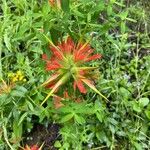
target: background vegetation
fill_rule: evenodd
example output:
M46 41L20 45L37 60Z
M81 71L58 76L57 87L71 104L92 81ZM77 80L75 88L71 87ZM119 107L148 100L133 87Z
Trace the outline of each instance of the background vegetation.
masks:
M0 95L0 149L8 150L10 149L15 150L25 145L28 133L34 129L35 124L43 124L46 128L50 124L56 124L60 127L58 135L54 140L50 148L44 146L43 149L52 149L57 148L61 150L69 150L73 149L77 150L90 149L94 150L98 149L125 150L142 150L150 148L150 58L150 4L149 0L127 1L129 0L77 0L62 0L61 8L51 7L48 1L36 0L0 0ZM103 58L90 64L92 66L99 66L98 79L95 81L97 89L103 93L110 101L106 102L91 90L84 96L84 100L80 103L76 103L70 100L66 100L65 107L58 109L54 109L52 97L50 98L44 106L39 106L49 91L42 88L36 88L40 85L50 76L45 70L45 65L41 57L43 53L49 54L47 39L43 35L50 37L54 43L62 40L65 36L70 35L76 42L79 39L86 41L91 38L90 43L97 53L102 54ZM41 145L44 141L37 141L32 143Z

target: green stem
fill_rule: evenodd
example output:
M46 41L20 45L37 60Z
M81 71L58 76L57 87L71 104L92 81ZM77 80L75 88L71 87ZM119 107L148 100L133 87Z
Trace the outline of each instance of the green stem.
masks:
M9 142L7 134L6 126L5 128L6 125L2 125L4 136L4 138L7 144L11 150L15 150L11 145ZM3 119L3 111L1 114L1 118ZM7 122L6 123L7 125Z
M7 144L10 148L11 150L15 150L11 145L8 140L7 133L7 131L4 125L3 126L4 138Z
M1 59L2 49L2 39L0 39L0 78L2 78L2 64L1 60L3 59Z

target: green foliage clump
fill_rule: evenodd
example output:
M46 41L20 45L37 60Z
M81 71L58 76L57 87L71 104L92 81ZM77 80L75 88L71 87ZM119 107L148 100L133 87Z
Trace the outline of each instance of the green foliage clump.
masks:
M149 1L140 0L139 2L133 1L99 0L62 0L60 7L50 5L49 1L7 0L2 0L0 6L0 117L0 149L8 149L15 150L23 146L22 142L25 137L25 133L29 132L34 128L34 124L42 124L45 126L50 123L57 123L60 125L59 138L55 141L53 146L61 150L68 150L73 149L78 150L89 149L93 150L100 149L119 149L124 150L128 149L139 150L148 149L150 146L150 101L150 36L149 13L150 5ZM94 81L97 89L107 97L108 102L91 90L88 91L85 95L78 93L78 97L82 97L81 102L77 103L70 96L63 101L64 106L57 109L54 108L53 99L51 96L43 106L41 106L42 102L49 92L49 89L41 88L40 85L49 77L49 73L45 71L45 65L42 59L42 54L45 53L49 56L52 56L48 48L49 43L49 39L55 44L61 41L69 35L76 41L88 41L90 38L90 43L93 49L98 53L102 54L103 58L92 62L89 66L98 66L98 70L95 73L97 77ZM44 141L40 143L33 143L42 145Z

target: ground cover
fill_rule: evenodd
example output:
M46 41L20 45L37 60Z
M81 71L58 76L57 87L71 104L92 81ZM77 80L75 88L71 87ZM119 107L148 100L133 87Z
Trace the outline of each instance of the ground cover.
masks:
M150 4L149 0L130 1L122 0L60 0L53 1L31 0L0 0L0 117L0 149L9 150L32 149L53 150L57 149L62 150L97 150L101 149L106 150L142 150L150 148L150 47L150 13L149 15Z

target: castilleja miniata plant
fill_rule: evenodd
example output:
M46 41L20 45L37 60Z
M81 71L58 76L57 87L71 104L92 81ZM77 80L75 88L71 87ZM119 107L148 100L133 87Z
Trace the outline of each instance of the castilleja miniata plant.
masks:
M95 91L97 93L107 100L107 98L100 93L95 87L91 79L92 77L93 76L89 76L90 72L98 67L90 67L86 66L86 63L94 60L99 59L103 56L100 54L93 54L94 50L90 47L89 42L84 43L78 42L76 45L74 42L71 38L72 37L67 37L66 40L60 43L56 46L50 41L50 50L52 53L50 60L47 55L43 53L43 58L46 62L46 70L49 71L53 71L53 73L49 79L41 85L47 87L51 89L51 90L47 96L44 100L41 105L51 96L57 91L58 91L62 84L63 86L67 81L72 82L73 88L75 92L77 89L82 93L87 93L87 89L86 89L84 84L85 84Z

